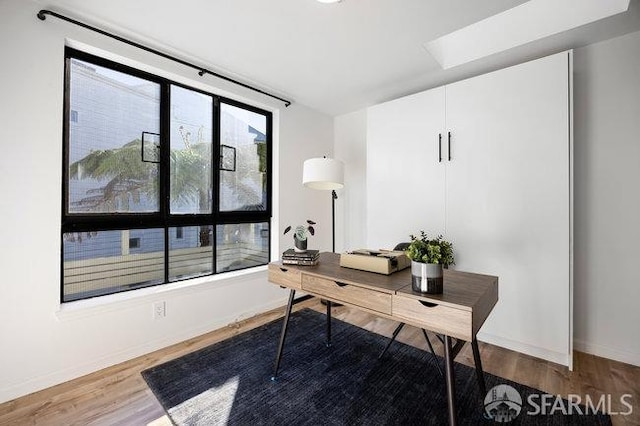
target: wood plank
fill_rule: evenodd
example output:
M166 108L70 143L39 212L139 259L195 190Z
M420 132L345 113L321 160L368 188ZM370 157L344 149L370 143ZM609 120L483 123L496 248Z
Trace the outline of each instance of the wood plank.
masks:
M107 262L104 258L100 259L102 263L94 263L82 266L69 267L65 261L62 275L66 278L69 278L94 273L107 272L122 268L138 267L162 264L164 260L164 256L156 256L140 258L134 258L132 254L127 256L118 256L110 258Z
M162 281L164 278L164 269L130 275L123 275L115 277L110 277L94 280L86 280L81 282L69 284L64 283L64 291L66 295L70 295L83 292L99 290L107 288L137 284L152 281L158 280Z
M164 255L163 252L151 252L153 253L132 254L120 256L112 256L99 258L95 258L72 261L64 261L65 268L70 270L74 268L83 268L101 265L126 262L138 262L150 259L163 259Z
M135 278L146 276L150 273L154 273L160 271L164 276L164 261L151 264L139 266L135 264L130 264L119 267L116 266L109 270L97 272L87 268L82 275L77 275L65 277L64 282L65 286L76 284L90 283L99 281L106 282L117 283L120 278L130 277L136 282L141 282L145 280Z

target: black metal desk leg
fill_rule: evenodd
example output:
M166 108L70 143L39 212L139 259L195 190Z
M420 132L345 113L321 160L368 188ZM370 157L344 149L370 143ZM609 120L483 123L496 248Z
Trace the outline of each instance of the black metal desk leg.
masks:
M485 383L483 370L477 341L475 337L474 337L471 343L474 359L475 368L478 382L480 390L480 397L483 401L487 392Z
M295 294L295 290L291 289L290 292L289 298L285 313L281 334L275 361L274 366L274 372L271 380L276 380L281 358L286 336L288 324L293 304Z
M455 389L455 375L454 377L453 354L451 344L451 337L444 335L444 344L446 367L446 379L447 397L449 421L449 426L456 426L457 422L456 418Z
M332 302L328 300L326 300L327 320L326 336L327 340L326 345L327 347L331 347L331 316Z
M398 334L402 329L405 325L405 323L400 323L394 331L391 338L388 342L383 351L382 351L378 357L379 359L383 357L389 348L396 338Z
M438 358L436 354L426 331L425 329L421 329L428 345L429 351L430 351L435 364L441 377L445 376L440 366Z

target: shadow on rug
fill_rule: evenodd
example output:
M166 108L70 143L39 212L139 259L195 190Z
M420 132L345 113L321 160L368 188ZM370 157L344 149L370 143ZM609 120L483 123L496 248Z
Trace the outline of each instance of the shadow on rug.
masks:
M144 371L142 375L174 423L180 425L442 425L448 424L444 380L438 373L433 360L427 352L396 341L382 360L377 357L389 339L335 319L332 325L332 348L325 347L326 315L306 309L292 314L278 379L270 381L282 319L270 323L182 357ZM552 415L528 416L527 395L542 393L536 390L486 373L487 389L506 383L518 391L524 403L522 412L511 424L528 425L611 425L608 415L578 415L566 416L557 411ZM484 416L483 395L479 395L474 369L455 363L458 423L462 425L498 424Z

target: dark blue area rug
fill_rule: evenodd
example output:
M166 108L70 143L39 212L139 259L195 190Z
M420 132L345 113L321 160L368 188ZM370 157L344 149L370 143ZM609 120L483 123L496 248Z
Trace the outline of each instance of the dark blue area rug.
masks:
M292 314L278 380L271 382L273 363L282 323L281 319L145 371L142 375L174 423L181 425L444 425L448 423L444 380L438 372L429 353L396 341L382 360L377 358L389 339L335 319L332 325L332 348L325 347L326 316L307 309ZM479 393L474 369L455 363L458 423L462 425L496 425L495 421L484 417L483 398ZM608 415L565 415L557 411L552 415L527 416L525 407L511 425L611 425ZM499 384L508 384L517 390L525 403L528 395L542 392L486 373L487 390Z

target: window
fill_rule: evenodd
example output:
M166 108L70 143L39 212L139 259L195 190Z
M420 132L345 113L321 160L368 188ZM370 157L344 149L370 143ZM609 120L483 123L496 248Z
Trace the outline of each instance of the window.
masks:
M140 239L139 237L137 238L129 238L129 248L140 248Z
M268 262L271 209L271 113L228 99L177 84L169 80L68 48L64 52L66 58L63 188L61 299L66 302L185 279L263 265Z

